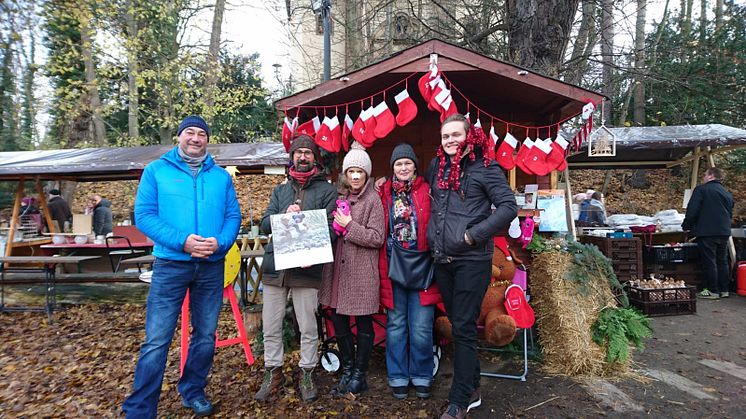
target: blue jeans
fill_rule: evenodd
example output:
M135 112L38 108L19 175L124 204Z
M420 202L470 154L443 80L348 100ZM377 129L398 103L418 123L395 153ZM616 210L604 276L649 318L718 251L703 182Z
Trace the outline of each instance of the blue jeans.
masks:
M224 277L224 261L208 262L187 262L156 259L153 265L153 273L150 291L148 296L145 329L146 335L135 370L133 391L123 404L123 410L128 418L155 418L169 349L187 290L189 289L192 332L188 355L184 370L178 384L178 389L184 400L190 401L205 396L204 390L213 361L218 316L221 308Z
M387 313L386 343L386 362L388 373L388 382L391 387L407 386L411 382L415 386L431 386L434 366L433 357L433 334L434 306L421 306L418 290L407 290L392 282L394 302L394 308Z

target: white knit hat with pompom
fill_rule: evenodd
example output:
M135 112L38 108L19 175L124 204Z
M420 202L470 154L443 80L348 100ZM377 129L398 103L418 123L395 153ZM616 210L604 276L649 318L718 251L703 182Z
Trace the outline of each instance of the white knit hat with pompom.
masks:
M356 141L351 144L350 149L343 159L343 173L346 173L347 170L352 167L359 168L365 171L369 179L370 178L372 169L372 163L370 158L364 147Z

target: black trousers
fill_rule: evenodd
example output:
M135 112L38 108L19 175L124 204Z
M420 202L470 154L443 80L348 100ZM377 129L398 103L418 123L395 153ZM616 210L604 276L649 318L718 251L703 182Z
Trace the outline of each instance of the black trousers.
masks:
M703 273L705 277L705 285L709 291L715 293L726 292L730 292L730 273L727 248L728 240L728 236L710 236L708 237L698 237L697 242L700 253Z
M466 408L475 389L479 387L480 377L480 367L477 352L477 321L483 299L490 281L491 268L491 260L477 261L456 260L446 264L435 264L434 277L442 295L449 320L452 324L452 332L454 339L454 371L453 380L449 396L449 402L462 408Z

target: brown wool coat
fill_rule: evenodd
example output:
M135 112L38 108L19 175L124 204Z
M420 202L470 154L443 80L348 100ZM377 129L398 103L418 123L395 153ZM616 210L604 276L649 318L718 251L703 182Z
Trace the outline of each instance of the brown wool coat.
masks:
M377 313L379 309L379 289L380 283L378 265L379 249L384 241L384 212L381 201L370 180L359 195L345 196L339 199L349 199L352 220L347 226L348 233L335 242L334 271L332 276L324 275L319 291L319 301L323 305L335 308L339 314L350 315L365 315Z

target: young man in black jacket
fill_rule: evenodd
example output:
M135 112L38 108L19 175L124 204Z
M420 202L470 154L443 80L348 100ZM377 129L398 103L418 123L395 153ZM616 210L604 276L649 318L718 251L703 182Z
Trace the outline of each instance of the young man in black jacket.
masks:
M697 295L701 298L716 299L729 296L730 276L727 248L728 241L731 234L731 222L734 203L732 195L727 191L721 183L724 177L722 170L713 166L707 170L703 177L703 184L695 188L689 201L685 217L681 227L695 237L699 248L706 287Z
M484 156L483 147L492 145L481 129L474 129L463 115L456 114L445 119L441 126L441 145L426 174L432 190L431 215L427 232L428 243L435 261L434 277L440 289L452 327L455 344L454 377L449 396L449 406L440 419L463 418L469 410L482 404L479 390L480 370L476 349L477 343L477 321L481 304L490 280L492 255L494 248L493 237L517 216L516 201L500 165Z

